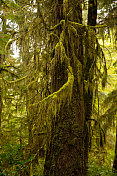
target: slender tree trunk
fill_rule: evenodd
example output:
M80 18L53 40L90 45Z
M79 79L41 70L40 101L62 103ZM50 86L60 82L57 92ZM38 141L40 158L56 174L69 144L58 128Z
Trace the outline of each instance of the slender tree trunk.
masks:
M89 0L88 9L88 25L93 26L97 25L96 24L97 16L97 0Z
M86 46L85 45L86 49L85 48L86 52L86 55L87 59L86 66L84 66L84 79L92 85L92 82L94 74L91 75L90 72L90 70L94 61L95 57L94 58L94 54L89 53L91 52L91 47L94 48L96 47L94 47L95 45L95 40L94 42L92 38L92 41L88 40L90 36L88 31L86 32L87 37ZM88 87L88 91L84 90L84 94L85 110L85 116L87 122L91 117L92 110L93 94L93 89L90 87ZM97 25L96 24L97 14L97 0L89 0L88 5L88 25L93 26ZM88 163L88 154L90 145L91 145L89 140L90 132L90 120L89 123L89 130L86 124L85 125L86 135L85 142L86 146L88 146L89 147L85 147L85 156L87 156L87 160L86 163ZM95 29L94 30L95 32ZM86 166L87 168L87 165Z
M2 107L3 103L2 98L2 91L1 82L0 85L0 132L1 132L2 118ZM5 15L5 11L3 8L3 11L2 24L3 22L2 27L2 38L4 38L4 36L6 33L6 22ZM0 54L0 65L2 65L3 61L5 58L5 52L4 54ZM3 48L3 51L5 51L5 48Z
M116 128L116 138L115 149L115 153L113 165L113 172L116 172L117 174L117 125Z
M1 133L1 128L2 116L2 88L0 86L0 131Z
M94 56L95 55L91 54L91 48L90 50L91 46L93 49L95 45L95 40L94 42L92 38L92 41L88 40L88 39L90 36L88 31L87 30L87 34L86 49L86 54L87 60L84 72L85 74L85 80L90 82L92 84L93 75L95 74L92 74L91 76L90 71L91 67L94 61ZM96 24L97 14L97 0L89 0L88 9L88 25L93 26L97 25ZM85 101L85 112L86 110L85 114L87 119L89 119L91 115L92 108L93 92L93 88L92 90L89 86L88 91L85 91L84 97Z

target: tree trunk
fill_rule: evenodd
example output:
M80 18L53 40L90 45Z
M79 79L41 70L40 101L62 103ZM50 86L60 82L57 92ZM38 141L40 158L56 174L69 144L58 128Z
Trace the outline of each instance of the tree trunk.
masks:
M95 58L93 54L90 53L91 51L90 47L95 48L95 40L94 42L92 38L91 40L93 41L88 40L89 37L90 39L89 31L87 31L86 33L87 39L86 44L85 48L86 47L85 51L86 51L85 55L87 58L86 66L84 66L84 79L92 85L92 82L94 75L93 73L91 76L90 71L90 70L94 61ZM89 85L87 92L85 89L84 92L84 96L85 112L85 116L87 122L91 117L92 110L93 94L93 90ZM97 25L96 24L97 14L97 0L89 0L88 5L88 25L93 26ZM91 139L90 133L90 123L92 122L89 122L89 130L88 128L86 124L85 123L86 136L85 141L87 147L85 147L85 155L87 156L87 160L86 163L88 163L88 156L89 148L90 146L91 148L91 144L90 141L92 140L89 141L89 135ZM94 30L95 32L95 29ZM87 168L87 165L86 166Z
M93 26L97 25L96 24L97 16L97 0L89 0L88 9L88 25Z
M52 131L50 145L48 146L45 164L44 172L44 176L66 176L70 175L75 176L86 176L85 159L88 159L84 155L85 151L85 147L89 147L85 145L85 131L84 127L85 117L84 105L83 94L83 83L80 84L80 87L78 83L78 78L76 74L75 65L74 63L74 76L75 78L73 88L73 93L71 101L69 105L67 104L63 105L60 110L59 115L58 113L55 121L53 118ZM64 69L60 69L62 70L58 73L61 74L61 77L65 76ZM63 79L60 83L62 84Z
M116 128L116 137L115 150L115 155L113 165L113 172L116 173L117 173L117 125Z
M1 128L2 116L2 88L0 86L0 133L1 133ZM1 134L0 134L0 135L1 135Z
M2 105L3 105L3 100L2 100L2 86L0 85L0 133L1 133L1 125L2 125ZM3 24L2 24L2 38L4 38L5 33L6 34L6 19L5 19L5 10L3 10L3 17L2 17L2 22ZM5 59L5 53L4 54L0 54L0 67L2 64L4 59ZM5 51L5 47L3 48L3 53ZM0 84L2 84L0 83ZM2 135L0 134L0 135ZM1 70L0 70L1 71Z
M86 141L85 118L84 94L83 89L84 91L83 74L83 48L81 36L77 39L73 46L74 38L69 38L67 26L65 30L66 32L66 39L64 43L64 46L66 50L67 56L71 57L70 65L72 66L74 78L73 91L70 103L62 104L59 112L57 115L56 119L53 119L52 125L51 140L49 145L48 145L45 164L44 171L44 176L77 176L87 176L87 167L88 156L85 149L88 148ZM56 91L66 83L67 79L67 74L66 70L67 66L64 61L62 64L59 58L53 70L52 77L52 93ZM80 2L73 0L75 1L69 1L69 8L72 8L72 13L69 19L77 22L82 23L82 11L81 7ZM63 2L58 0L55 5L59 9L55 9L58 14L54 15L57 17L57 24L63 18L64 14L61 13L61 10ZM74 61L73 51L76 57L76 61ZM60 35L61 31L59 29L58 34ZM80 75L77 74L80 69ZM69 46L68 48L65 46ZM65 42L68 41L68 43Z

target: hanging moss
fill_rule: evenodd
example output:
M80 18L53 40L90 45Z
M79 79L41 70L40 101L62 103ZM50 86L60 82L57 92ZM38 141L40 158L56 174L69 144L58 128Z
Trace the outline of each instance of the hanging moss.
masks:
M50 28L46 26L46 29L50 31L54 31L55 30L60 26L64 24L65 24L65 20L61 20L59 24L58 22L58 24L51 28Z
M68 4L68 0L63 0L63 13L66 19L67 14Z
M72 93L72 89L74 80L74 77L72 71L72 69L69 65L68 68L68 81L56 92L55 92L42 100L37 104L33 104L33 107L35 107L35 106L39 108L38 113L39 111L39 115L43 116L41 117L46 117L46 113L51 115L52 114L56 116L56 114L60 109L61 104L66 102L66 100L69 104L71 97Z
M50 33L48 37L49 37L49 42L48 40L49 44L53 39L51 38L54 37L58 39L59 42L59 38L58 35L57 35L54 33Z

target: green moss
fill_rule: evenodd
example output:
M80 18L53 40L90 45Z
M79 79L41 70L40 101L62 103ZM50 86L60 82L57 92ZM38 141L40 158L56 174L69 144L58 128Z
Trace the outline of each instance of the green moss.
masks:
M53 27L52 28L46 27L49 31L53 31L57 29L57 28L65 23L65 20L61 20L60 23L59 23Z

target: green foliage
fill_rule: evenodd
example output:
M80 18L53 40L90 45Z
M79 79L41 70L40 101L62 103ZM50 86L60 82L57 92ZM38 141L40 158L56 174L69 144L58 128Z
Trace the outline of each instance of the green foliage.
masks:
M113 150L108 151L108 152L107 156L106 153L101 152L97 152L97 154L89 158L88 169L88 176L117 176L117 174L112 172L112 167L111 167L114 156L114 154Z
M88 176L117 176L117 174L113 173L111 168L107 168L109 167L105 164L105 165L101 167L96 165L95 163L90 165L90 164L89 162Z
M1 146L0 159L0 175L9 175L9 176L13 174L18 175L18 173L23 173L26 169L26 164L30 162L33 158L33 156L27 159L24 159L23 151L20 147L20 145L12 145L8 143L9 144L7 144L3 146Z

